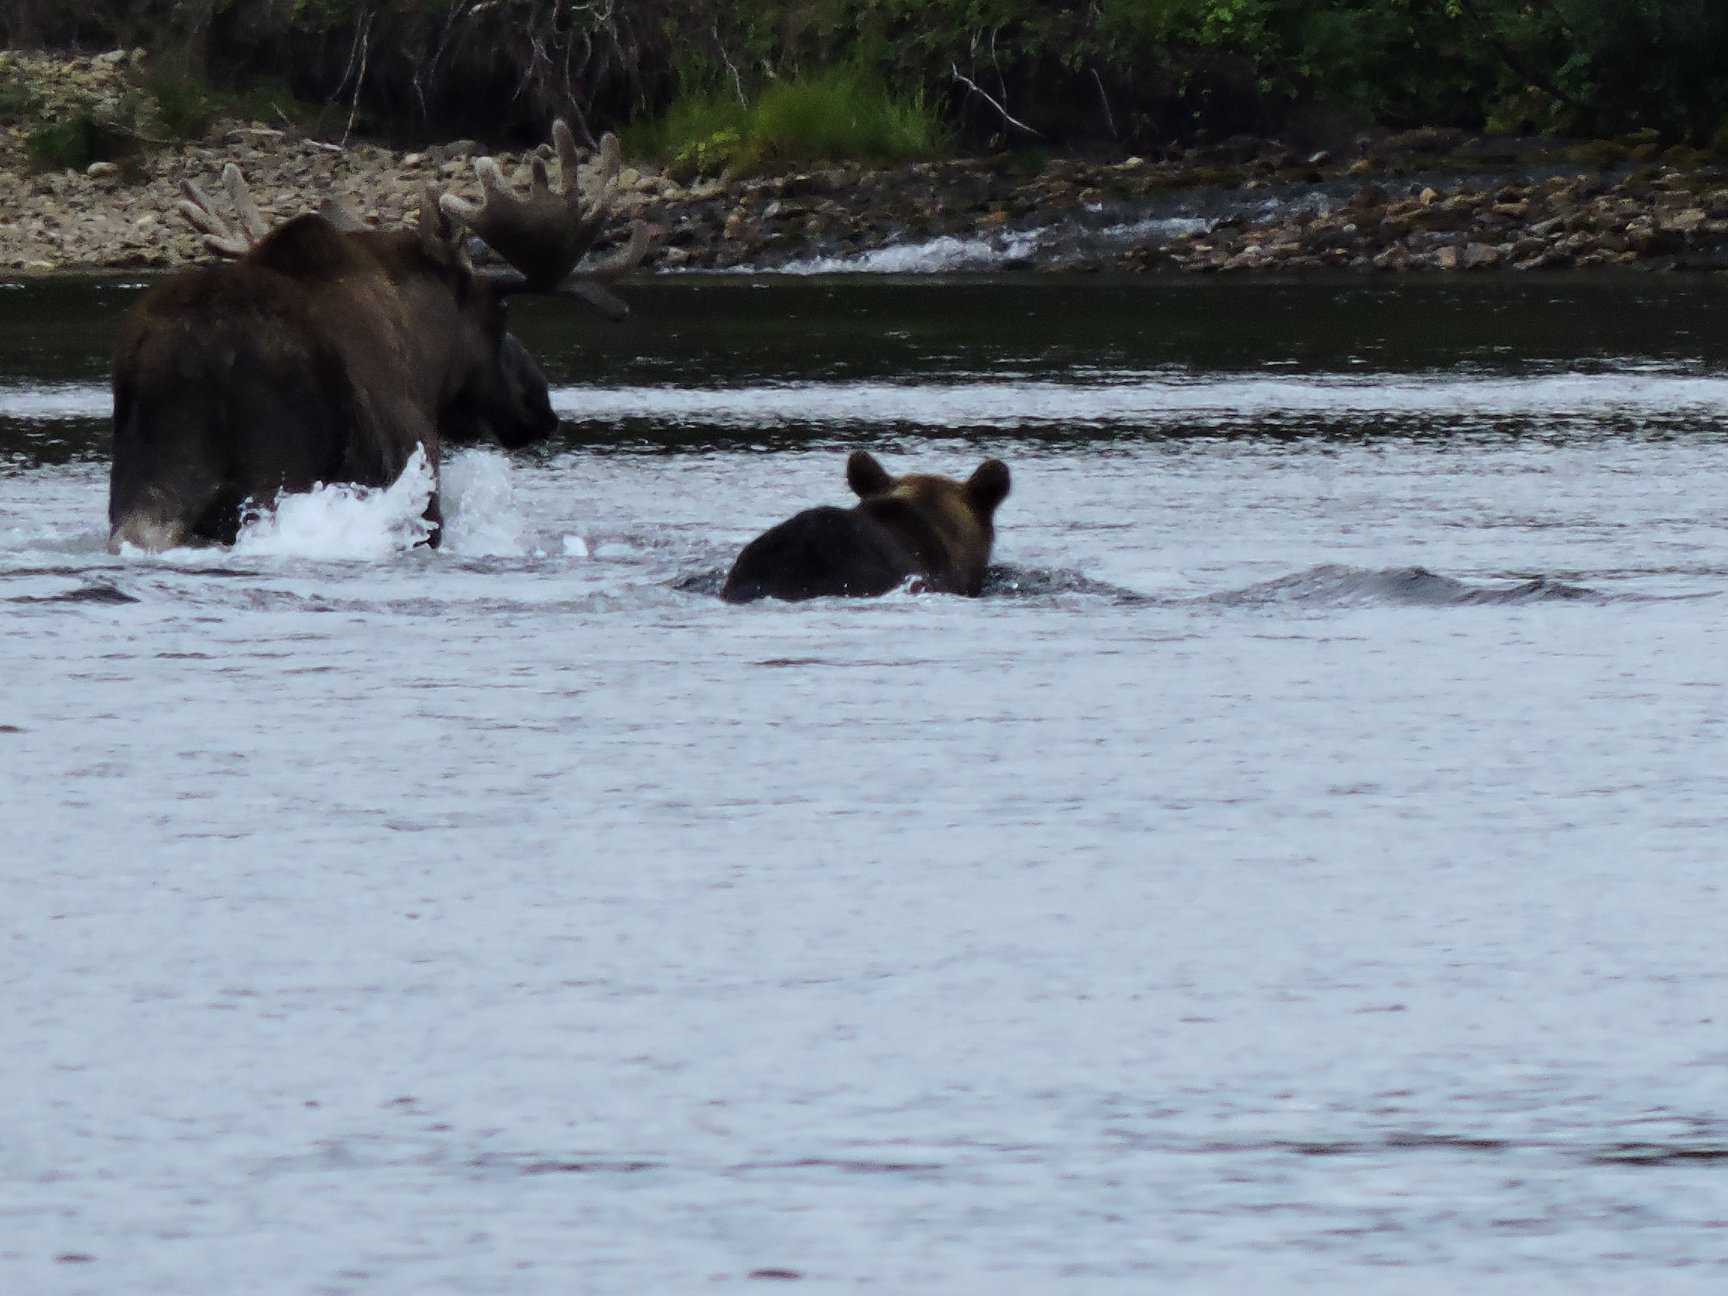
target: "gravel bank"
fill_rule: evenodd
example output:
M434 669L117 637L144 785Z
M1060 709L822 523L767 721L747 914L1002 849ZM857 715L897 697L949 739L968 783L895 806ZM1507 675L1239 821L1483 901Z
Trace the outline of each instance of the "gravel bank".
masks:
M878 171L843 166L776 177L679 182L650 168L626 168L617 205L620 223L641 215L657 229L647 266L706 269L955 268L1236 272L1330 270L1447 272L1597 267L1712 270L1728 267L1728 174L1718 159L1641 142L1502 141L1429 130L1357 142L1343 153L1296 156L1269 140L1238 140L1169 157L1102 162L1008 156L929 163ZM156 148L128 164L97 163L85 171L33 171L26 147L31 122L0 127L0 273L169 269L209 256L174 210L183 178L215 192L225 163L241 165L266 216L283 219L340 195L369 220L388 225L411 219L426 184L476 197L471 142L457 141L407 153L353 140L339 145L258 123L226 122L198 143ZM124 92L134 56L119 52L90 59L0 53L1 71L41 87L46 113ZM885 260L885 249L922 248L923 262ZM524 163L521 154L499 154L507 171Z

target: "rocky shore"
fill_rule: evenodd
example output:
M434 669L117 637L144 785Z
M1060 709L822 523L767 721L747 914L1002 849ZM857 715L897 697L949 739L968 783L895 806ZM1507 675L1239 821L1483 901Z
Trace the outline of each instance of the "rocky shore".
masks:
M1166 157L1107 161L1014 155L925 163L885 170L833 167L780 176L679 180L652 168L626 165L616 206L620 224L640 215L656 230L648 267L703 269L981 268L1038 271L1481 271L1623 266L1667 270L1728 270L1728 165L1718 158L1637 140L1591 143L1473 138L1454 131L1422 130L1354 141L1336 152L1295 153L1269 140L1239 139ZM339 195L369 220L388 225L410 220L426 184L476 197L472 142L456 141L405 153L362 142L333 143L269 125L227 121L197 143L155 148L126 164L99 162L83 170L33 170L26 150L27 123L0 127L0 274L166 269L209 257L175 209L182 178L217 193L224 164L240 164L266 217L285 218ZM89 60L0 54L14 73L24 67L54 87L123 85L132 55L118 53ZM507 173L524 162L522 155L499 155Z

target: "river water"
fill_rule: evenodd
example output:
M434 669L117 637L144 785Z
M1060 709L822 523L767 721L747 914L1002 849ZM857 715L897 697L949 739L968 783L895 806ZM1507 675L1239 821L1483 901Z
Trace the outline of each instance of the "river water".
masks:
M633 321L609 331L551 303L522 302L516 323L554 381L563 438L535 454L467 453L448 465L448 546L410 547L423 484L298 499L229 550L114 557L105 553L106 349L139 284L77 280L0 289L0 892L4 899L0 1290L24 1293L665 1293L784 1284L815 1292L1719 1292L1728 1281L1728 434L1728 287L1695 279L1169 282L1164 280L663 278L632 285ZM1014 472L987 596L724 606L712 591L742 542L804 505L844 502L843 459L859 445L896 470L966 472L993 454Z

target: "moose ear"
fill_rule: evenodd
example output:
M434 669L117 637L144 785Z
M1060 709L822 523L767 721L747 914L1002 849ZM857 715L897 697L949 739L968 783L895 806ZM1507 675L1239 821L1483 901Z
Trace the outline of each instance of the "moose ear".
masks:
M977 511L987 516L991 514L1007 496L1010 490L1010 475L1008 467L1001 460L991 459L985 461L966 482L965 489L967 497Z
M846 479L852 491L862 499L888 492L893 486L893 479L872 455L863 450L856 450L849 457L846 470Z
M256 245L249 258L251 263L302 281L310 281L336 277L353 266L356 255L349 241L332 225L320 216L306 214L295 218L278 227Z

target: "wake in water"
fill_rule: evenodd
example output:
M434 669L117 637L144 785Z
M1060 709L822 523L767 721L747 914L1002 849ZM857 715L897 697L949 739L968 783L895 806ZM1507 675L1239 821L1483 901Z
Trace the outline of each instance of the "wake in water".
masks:
M987 569L983 597L1019 600L1035 600L1074 595L1096 598L1123 605L1159 603L1165 601L1130 589L1088 577L1074 569L1038 568L998 564Z
M1473 584L1417 567L1366 569L1337 565L1324 565L1240 589L1199 596L1157 596L1089 577L1077 570L998 564L988 568L982 598L1032 602L1076 597L1126 606L1180 607L1185 605L1334 607L1383 606L1443 607L1568 602L1610 602L1615 598L1592 589L1542 575L1506 585ZM722 568L689 573L672 583L681 592L717 597L726 572Z
M1154 596L1093 579L1073 570L1005 567L992 568L985 595L1028 600L1075 594L1122 604L1150 604L1169 607L1197 604L1231 607L1288 606L1322 608L1373 606L1445 607L1613 600L1599 591L1543 575L1502 585L1475 584L1413 566L1373 569L1327 564L1239 589L1198 596Z
M1093 579L1071 569L993 567L985 588L986 596L1016 599L1042 599L1075 594L1125 605L1146 604L1177 606L1196 603L1233 607L1288 605L1303 607L1405 606L1440 607L1579 601L1607 602L1610 595L1543 575L1507 585L1473 584L1417 567L1367 569L1338 565L1324 565L1239 589L1198 596L1155 596Z
M1608 602L1610 597L1597 591L1541 575L1508 585L1475 585L1419 567L1364 569L1338 565L1324 565L1242 589L1208 596L1202 601L1229 606L1256 606L1288 604L1313 607L1394 606L1442 607L1579 601Z

